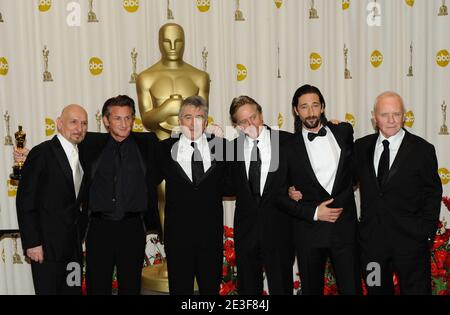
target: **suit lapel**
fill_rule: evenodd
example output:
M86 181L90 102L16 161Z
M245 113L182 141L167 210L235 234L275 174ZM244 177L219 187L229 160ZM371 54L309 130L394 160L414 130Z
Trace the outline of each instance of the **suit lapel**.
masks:
M376 175L375 169L374 166L374 158L375 148L378 136L378 133L373 135L369 142L369 145L367 149L367 156L368 172L370 177L372 181L374 181L378 189L380 188L379 185ZM358 162L359 161L355 162L358 163Z
M344 140L342 136L338 131L333 124L329 124L326 126L328 126L333 134L340 149L340 153L339 158L338 165L332 190L332 196L334 193L336 188L339 187L339 179L341 178L341 174L343 170L344 161L346 154L346 145Z
M322 187L316 176L312 167L312 164L310 160L307 152L306 147L302 133L302 131L300 131L295 134L296 139L295 144L296 144L294 148L297 152L296 156L300 157L299 161L303 162L303 168L307 173L307 175L313 179L320 187Z
M217 162L215 158L215 145L214 147L215 141L212 140L216 137L213 135L207 135L207 139L209 148L209 152L210 156L211 164L210 168L206 171L200 180L198 184L199 185L213 172L217 165Z
M410 143L411 138L410 133L405 130L405 135L400 146L392 166L389 171L388 177L385 184L386 186L392 178L398 172L399 168L403 163L403 162L409 154L411 150L411 141Z
M58 163L61 168L66 179L73 192L74 198L75 200L75 190L73 181L73 177L72 170L65 152L57 136L54 136L51 142L51 147L54 154Z

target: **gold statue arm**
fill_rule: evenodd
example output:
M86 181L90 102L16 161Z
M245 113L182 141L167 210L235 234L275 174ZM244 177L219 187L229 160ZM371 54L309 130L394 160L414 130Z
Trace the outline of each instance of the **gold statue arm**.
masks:
M136 83L138 100L141 116L144 126L151 131L155 131L160 129L160 123L165 122L169 117L178 115L178 111L180 107L182 100L181 95L172 95L167 99L159 106L155 106L153 98L150 92L150 84L146 82L148 78L143 78L139 76Z

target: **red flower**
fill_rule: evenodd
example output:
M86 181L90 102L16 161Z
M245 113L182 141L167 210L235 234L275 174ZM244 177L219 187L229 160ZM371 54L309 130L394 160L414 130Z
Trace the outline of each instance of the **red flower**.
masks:
M221 286L219 293L221 295L227 295L231 292L235 290L235 286L231 280L225 283L222 283Z
M235 261L236 257L235 252L233 249L229 249L225 251L225 258L229 266L235 266Z
M448 253L444 250L437 250L439 251L435 251L434 256L435 256L435 260L436 264L439 269L443 269L447 256Z
M228 273L228 267L224 265L222 269L222 273L223 277L226 277Z
M437 295L447 295L448 293L448 291L446 290L442 290L438 292Z
M227 250L233 249L234 247L234 241L232 240L226 240L224 243L224 248L225 252Z
M445 205L446 206L449 211L450 209L450 198L448 197L443 197L442 200Z
M295 282L294 280L294 289L297 290L299 289L300 285L300 281L296 280Z
M437 277L438 275L438 268L435 262L432 262L431 265L431 272L433 277Z
M445 241L441 235L436 235L436 237L435 237L433 245L432 250L435 250L439 248L446 243L445 242Z
M119 288L118 287L118 281L117 280L113 280L112 284L112 288L115 289Z
M87 295L86 280L86 278L83 278L82 285L82 295Z
M234 236L234 229L230 227L226 226L224 226L224 234L226 238L233 238Z
M268 292L264 290L263 290L262 294L263 296L267 296L268 294Z

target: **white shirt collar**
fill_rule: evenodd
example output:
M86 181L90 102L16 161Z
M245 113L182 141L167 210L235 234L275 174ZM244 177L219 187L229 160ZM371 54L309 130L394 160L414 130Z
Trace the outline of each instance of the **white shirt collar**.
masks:
M65 137L58 133L57 136L67 156L70 157L73 149L77 150L78 151L77 145L72 144L72 143L65 138Z
M389 142L389 148L393 150L398 149L400 146L405 134L405 131L402 127L398 133L393 136L392 136L387 139L380 131L377 141L377 146L383 146L383 142L384 140L388 140Z
M253 147L253 142L256 140L258 141L258 143L262 144L266 143L267 140L270 139L269 131L266 126L263 126L263 128L260 134L257 138L258 139L253 139L251 137L247 136L245 136L245 140L247 144L249 147Z
M207 139L205 134L204 132L201 136L194 140L192 140L188 138L183 134L181 134L180 139L180 145L187 146L191 147L191 143L194 142L196 143L198 147L202 147L205 143L205 140L207 144Z

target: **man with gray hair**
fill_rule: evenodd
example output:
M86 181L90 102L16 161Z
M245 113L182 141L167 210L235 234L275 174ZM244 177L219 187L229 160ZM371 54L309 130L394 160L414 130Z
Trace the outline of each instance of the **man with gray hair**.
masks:
M433 240L437 228L442 192L442 186L438 175L436 154L433 145L421 138L410 133L403 128L405 110L403 100L397 93L388 91L378 96L375 103L373 114L378 132L355 141L354 152L355 175L360 188L361 200L361 213L359 225L359 235L362 269L369 294L393 294L393 272L398 274L401 294L431 294L431 279L429 242Z
M226 167L223 155L227 140L204 133L208 123L208 106L205 100L199 96L191 96L183 101L178 115L181 132L162 142L162 155L161 159L163 175L166 182L166 196L164 230L164 239L168 268L170 294L183 295L193 294L194 283L196 277L200 295L218 295L220 287L223 255L223 210L222 197L224 193Z

